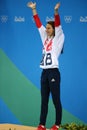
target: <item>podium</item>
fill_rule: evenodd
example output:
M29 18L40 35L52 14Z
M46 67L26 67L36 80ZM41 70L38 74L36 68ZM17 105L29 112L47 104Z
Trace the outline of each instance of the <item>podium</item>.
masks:
M22 125L10 124L0 124L0 130L37 130L37 128L32 126L26 126Z

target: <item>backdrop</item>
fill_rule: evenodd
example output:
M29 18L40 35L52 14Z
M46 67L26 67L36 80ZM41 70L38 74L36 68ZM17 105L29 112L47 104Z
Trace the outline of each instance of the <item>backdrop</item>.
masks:
M26 6L28 1L29 0L0 0L0 123L13 123L20 124L37 126L39 122L40 106L40 78L41 70L39 67L40 59L41 61L42 45L41 40L37 29L32 16L32 11ZM66 0L60 0L61 4L59 11L62 27L64 31L65 36L64 51L59 60L60 61L61 83L61 98L63 109L63 116L62 123L74 122L81 123L87 123L87 0L75 0L77 1L70 0L64 1ZM44 26L46 24L46 20L54 16L54 6L59 1L55 0L36 0L38 13ZM55 116L54 115L54 108L50 97L49 107L49 111L47 121L47 126L50 127L54 121Z

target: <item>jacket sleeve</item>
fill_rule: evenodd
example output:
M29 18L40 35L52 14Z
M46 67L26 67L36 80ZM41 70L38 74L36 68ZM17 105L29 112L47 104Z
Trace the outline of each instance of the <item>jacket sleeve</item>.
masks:
M46 29L42 24L38 15L39 14L37 14L33 16L37 27L40 34L40 35L41 38L43 45L46 38Z
M60 24L60 16L58 15L53 16L55 17L55 27L58 27Z
M54 15L55 21L54 20L55 24L54 22L55 26L55 36L58 40L59 38L63 32L60 22L60 18L59 14L55 14L57 15Z
M38 15L39 14L37 14L32 17L34 18L37 28L39 28L43 25L42 24Z
M60 19L59 15L55 15L55 40L56 48L55 49L58 55L58 58L62 50L64 43L65 36L64 35L61 24L60 23Z

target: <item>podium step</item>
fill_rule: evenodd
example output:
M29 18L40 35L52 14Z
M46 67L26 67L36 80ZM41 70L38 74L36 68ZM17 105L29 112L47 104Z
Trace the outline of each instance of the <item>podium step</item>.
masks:
M0 124L0 130L37 130L37 128L36 127L28 126L21 125L11 124ZM48 129L47 128L47 130L48 130Z

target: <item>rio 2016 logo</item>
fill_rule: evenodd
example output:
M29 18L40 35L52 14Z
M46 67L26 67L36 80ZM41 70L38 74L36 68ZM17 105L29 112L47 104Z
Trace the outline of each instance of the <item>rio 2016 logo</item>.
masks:
M66 23L71 23L72 19L72 16L64 16L64 19Z
M2 23L6 23L8 20L8 16L6 15L2 15L1 17L0 15L0 19Z

